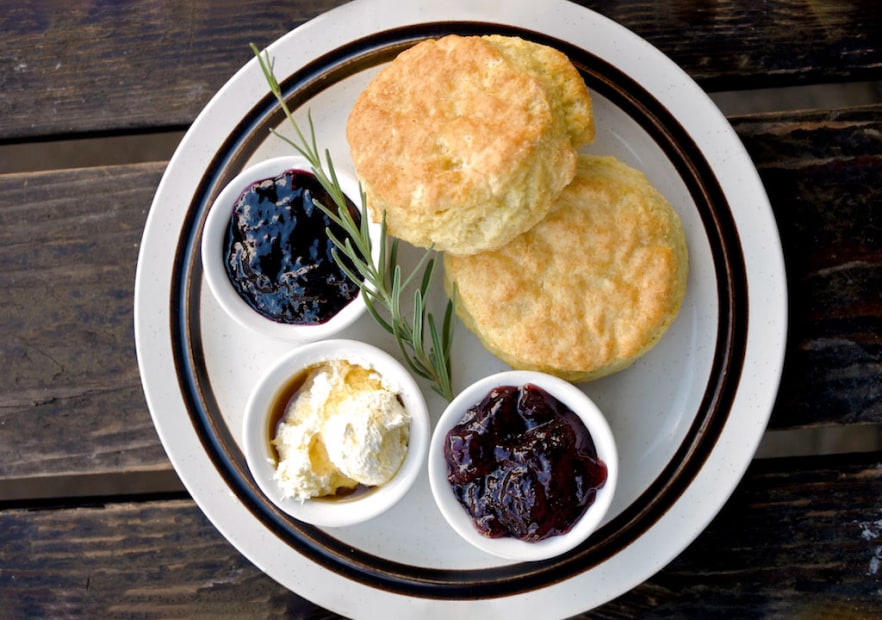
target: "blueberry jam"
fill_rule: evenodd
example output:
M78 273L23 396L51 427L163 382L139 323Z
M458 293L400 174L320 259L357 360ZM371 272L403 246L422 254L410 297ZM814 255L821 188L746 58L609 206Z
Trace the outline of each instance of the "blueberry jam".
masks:
M512 537L531 542L568 532L595 501L597 491L606 483L607 466L598 458L593 440L584 424L574 412L543 389L531 384L520 387L508 386L495 388L465 413L461 421L446 434L443 451L447 464L448 479L458 500L468 511L480 533L491 538Z
M279 323L305 325L326 323L359 294L359 287L348 278L334 260L331 253L333 246L326 233L327 227L340 239L346 239L344 231L314 204L314 199L331 209L335 204L311 172L289 170L278 176L254 182L236 201L224 242L224 255L227 274L238 294L255 310L264 316ZM347 199L347 205L357 224L360 216L354 205Z

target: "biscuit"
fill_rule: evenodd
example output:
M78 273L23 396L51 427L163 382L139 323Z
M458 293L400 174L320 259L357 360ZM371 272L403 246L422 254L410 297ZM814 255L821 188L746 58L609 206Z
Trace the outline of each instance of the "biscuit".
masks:
M549 47L507 36L465 37L454 35L424 41L405 51L378 73L356 100L347 122L347 138L358 178L364 188L371 217L378 222L385 212L388 233L412 244L456 254L467 254L497 248L524 232L547 215L553 201L574 176L578 148L593 139L594 129L590 96L579 73L565 55Z
M445 284L449 293L455 281L458 295L457 313L490 352L515 368L544 371L572 381L589 381L625 368L651 348L673 322L685 293L688 266L685 238L679 217L643 174L612 157L580 155L575 179L563 192L546 219L499 250L468 256L444 255Z

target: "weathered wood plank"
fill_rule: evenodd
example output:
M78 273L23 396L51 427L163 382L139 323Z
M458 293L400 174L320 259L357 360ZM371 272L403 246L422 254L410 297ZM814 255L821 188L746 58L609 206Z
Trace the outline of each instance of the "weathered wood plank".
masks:
M664 2L653 0L637 0L626 2L615 0L575 0L580 4L590 7L633 30L667 54L708 90L732 90L845 80L878 79L882 70L882 6L873 0L849 0L845 2L816 2L809 0L775 0L771 2L745 2L734 0Z
M250 58L249 41L264 46L305 21L337 5L343 0L307 0L295 3L215 1L174 2L163 0L144 2L33 1L9 4L0 16L0 141L59 135L187 127L221 85ZM772 0L761 3L640 0L579 0L583 4L625 25L663 50L708 89L716 90L824 81L879 79L882 74L882 6L874 0L852 0L828 5L807 0Z
M0 608L4 617L15 618L42 617L52 618L69 617L98 618L122 617L163 618L236 617L288 617L318 619L332 616L274 583L231 547L188 499L90 507L42 510L9 510L1 513L3 562L0 572Z
M768 116L736 120L734 125L759 169L777 217L788 272L790 329L785 373L771 425L776 428L830 423L879 422L882 418L882 183L882 109L878 107L846 111Z
M138 249L147 211L165 164L160 163L44 173L0 176L0 331L0 467L0 481L21 477L170 469L147 411L135 357L133 330L133 288Z
M882 526L882 455L756 462L717 519L683 554L647 583L582 617L589 618L875 617L880 606ZM265 576L229 545L188 499L74 508L32 510L8 509L0 511L0 548L4 549L0 580L0 608L13 617L107 616L172 617L222 616L336 618L289 592Z
M704 533L662 572L632 592L598 610L597 618L639 617L654 620L684 618L878 618L882 597L882 453L846 456L755 461L729 502Z
M148 2L76 1L14 3L0 13L0 114L0 139L77 133L187 126L226 80L253 56L247 44L266 45L301 23L337 5L343 0L311 0L293 3L220 1L184 2L153 0Z
M39 476L66 476L169 469L146 409L135 362L132 329L132 295L137 249L146 213L164 164L139 165L0 176L0 336L0 416L0 481ZM879 223L879 180L882 163L882 108L824 116L770 117L738 120L735 125L758 163L774 205L787 256L792 311L786 373L772 423L774 428L882 422L882 342L882 230Z

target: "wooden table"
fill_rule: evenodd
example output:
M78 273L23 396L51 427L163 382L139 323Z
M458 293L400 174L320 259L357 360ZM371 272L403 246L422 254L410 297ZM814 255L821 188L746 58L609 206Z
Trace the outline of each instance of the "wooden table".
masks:
M0 525L0 617L49 616L255 616L334 617L265 577L217 533L179 484L155 432L142 393L134 352L132 310L134 270L144 221L165 162L0 174ZM882 415L882 104L734 117L730 120L751 154L770 195L785 252L791 310L785 372L770 429L853 428L877 434ZM43 143L48 152L66 140L185 129L212 95L250 56L248 42L266 45L300 23L340 3L336 0L288 2L33 2L6 5L0 13L0 144ZM706 531L668 567L642 585L593 612L590 617L879 617L882 613L882 451L756 459L731 499ZM663 50L709 91L748 89L881 79L882 73L882 10L875 0L812 1L584 0L585 5L622 23Z

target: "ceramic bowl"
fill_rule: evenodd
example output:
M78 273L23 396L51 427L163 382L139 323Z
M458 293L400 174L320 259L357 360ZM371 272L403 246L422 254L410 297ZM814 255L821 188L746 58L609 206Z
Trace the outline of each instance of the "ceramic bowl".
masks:
M278 322L264 316L252 308L238 293L231 282L226 271L223 258L225 237L234 205L241 194L255 182L275 177L290 169L312 172L308 160L300 156L286 156L266 160L246 168L224 187L212 204L206 218L201 241L201 255L205 279L209 288L224 311L239 324L275 339L304 342L332 337L350 325L365 312L365 305L361 295L357 296L330 319L321 324L295 325ZM340 186L353 203L360 208L360 193L358 184L354 177L341 170L336 170ZM378 248L379 226L370 222L370 231L375 255Z
M510 560L525 561L543 560L569 551L584 542L601 524L610 505L616 488L618 465L616 446L608 424L597 406L579 389L564 380L542 373L527 371L508 371L489 376L471 385L458 395L445 410L436 426L429 446L428 469L431 488L436 504L451 527L464 539L476 547L490 554ZM457 499L447 478L447 466L443 452L443 445L447 432L460 421L466 411L480 402L492 389L502 386L522 386L532 384L543 389L567 406L580 417L594 441L598 457L608 467L608 476L605 484L597 493L595 501L567 533L549 537L538 542L526 542L513 537L491 538L482 535L475 526L470 515Z
M431 431L424 396L412 376L395 358L380 349L359 341L337 339L305 344L295 349L271 367L256 384L247 402L243 430L245 456L250 471L259 487L269 500L282 510L299 520L319 526L335 527L351 525L371 519L391 508L408 492L424 466ZM276 467L270 445L270 418L273 405L288 382L308 368L331 360L343 360L376 370L398 395L410 416L409 445L405 460L392 480L349 499L322 499L301 501L284 496L274 477Z

